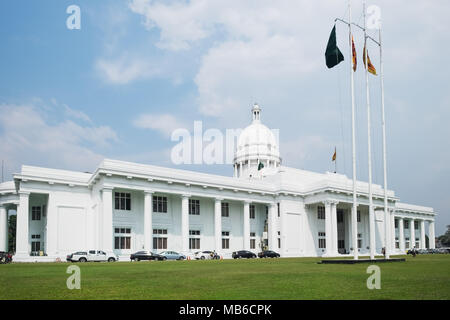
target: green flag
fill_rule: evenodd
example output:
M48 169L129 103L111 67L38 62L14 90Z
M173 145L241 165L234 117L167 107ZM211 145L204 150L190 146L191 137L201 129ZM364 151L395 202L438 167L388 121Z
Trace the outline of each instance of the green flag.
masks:
M258 171L262 169L263 167L264 169L264 164L261 162L259 162L258 167Z
M343 55L337 46L336 39L336 35L335 26L334 26L331 32L328 42L325 54L326 60L326 64L328 68L332 68L344 60L344 56Z

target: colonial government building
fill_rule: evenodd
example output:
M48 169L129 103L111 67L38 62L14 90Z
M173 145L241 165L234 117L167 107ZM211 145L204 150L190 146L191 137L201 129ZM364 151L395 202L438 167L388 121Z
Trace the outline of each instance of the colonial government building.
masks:
M265 247L278 252L283 256L336 256L353 254L355 249L361 254L369 254L369 236L368 183L357 181L357 235L352 235L351 214L353 181L344 175L333 173L318 173L282 166L279 150L274 135L260 120L260 108L255 104L252 111L253 122L240 134L234 160L234 177L229 177L106 159L96 169L93 174L22 165L21 172L14 175L14 180L0 184L0 251L7 251L7 217L10 210L17 210L16 248L8 248L15 253L15 261L53 261L75 251L94 249L113 251L124 258L134 251L145 249L153 251L172 250L187 254L200 250L214 250L228 258L232 251L245 249L257 252ZM382 247L387 247L391 253L403 253L410 247L426 248L426 235L430 238L429 247L434 248L434 212L432 208L402 203L392 190L388 191L388 227L385 235L384 190L378 185L373 185L376 253L380 255ZM358 248L353 248L351 238L357 236ZM258 171L259 161L265 166Z

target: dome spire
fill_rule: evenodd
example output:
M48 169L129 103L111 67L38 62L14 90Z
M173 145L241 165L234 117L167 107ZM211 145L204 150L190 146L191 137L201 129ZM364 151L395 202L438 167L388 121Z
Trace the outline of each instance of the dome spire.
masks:
M261 110L258 104L255 102L253 105L252 112L253 122L260 122L260 114Z

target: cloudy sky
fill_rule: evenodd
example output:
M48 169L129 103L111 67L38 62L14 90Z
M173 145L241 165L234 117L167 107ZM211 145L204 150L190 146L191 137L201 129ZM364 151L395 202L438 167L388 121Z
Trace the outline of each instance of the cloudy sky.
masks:
M337 24L338 44L346 60L330 71L325 67L324 52L335 17L347 18L347 1L291 0L268 1L264 0L183 0L138 0L118 1L57 0L0 2L0 157L5 162L5 180L25 164L92 172L104 157L175 167L170 158L170 150L176 143L169 138L176 127L192 130L194 120L203 121L203 128L233 129L246 127L250 120L250 105L257 101L262 108L262 121L271 128L280 129L280 148L284 165L320 172L335 170L330 158L336 145L338 156L338 171L351 177L351 145L348 34L345 25ZM405 202L435 207L437 214L436 233L441 235L450 221L450 148L450 97L448 53L450 29L447 16L450 9L449 0L419 1L369 1L381 8L383 30L389 187ZM362 33L355 29L354 34L359 66L355 76L357 127L358 178L367 180L367 134L365 82L361 59ZM370 76L370 89L372 104L373 182L383 184L379 77ZM81 10L81 30L69 30L66 26L67 6L77 4ZM181 165L187 169L227 175L232 175L231 165ZM363 24L361 0L353 2L353 22ZM379 71L379 49L372 43L368 47L372 62ZM375 29L369 35L379 37Z

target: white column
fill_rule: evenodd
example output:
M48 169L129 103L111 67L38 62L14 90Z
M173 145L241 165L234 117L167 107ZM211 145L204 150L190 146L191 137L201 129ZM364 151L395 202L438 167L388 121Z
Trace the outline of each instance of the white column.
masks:
M400 217L398 218L399 222L399 244L400 250L402 253L402 255L405 251L405 245L404 228L404 222L403 218Z
M19 191L19 204L17 208L16 243L16 256L29 256L29 196L29 192L23 192Z
M391 248L391 220L390 209L388 209L385 205L384 212L384 233L385 253L386 258L388 259L390 258ZM394 227L393 225L392 228Z
M246 201L244 203L243 223L243 246L244 250L250 250L250 227L249 212L250 202Z
M410 248L415 248L415 221L416 220L412 219L410 221Z
M242 177L243 173L243 165L242 160L239 165L239 177Z
M375 259L375 251L376 247L375 234L375 216L373 207L369 206L369 247L370 245L369 251L370 255L370 259ZM371 203L371 201L373 200L369 199Z
M153 192L149 191L144 191L144 249L147 250L151 251L153 248L153 241L152 237L153 233L152 223L153 205L153 200L152 196Z
M332 233L332 254L334 255L338 255L338 237L337 218L337 202L331 202L331 213Z
M278 205L275 203L270 204L270 205L268 217L268 242L269 250L275 251L279 251L278 248L277 233L276 226L277 206Z
M182 253L186 253L189 252L189 199L190 195L182 195L182 203L181 222L181 226L182 248Z
M214 215L215 239L215 248L216 252L218 252L222 250L222 224L221 207L222 199L218 198L215 199Z
M46 223L47 223L46 230L47 233L45 250L48 256L53 256L58 254L57 226L57 210L55 200L55 198L52 193L48 194L47 210Z
M7 215L7 211L5 206L0 206L0 251L8 252L8 228Z
M435 249L435 236L434 221L429 221L429 245L430 249Z
M237 177L237 166L238 166L236 162L234 165L234 177Z
M420 240L420 248L422 249L426 249L425 232L425 220L421 219L423 220L420 220L420 233L421 231Z
M333 255L333 242L332 237L333 239L332 233L333 235L332 228L331 207L331 202L327 201L324 202L325 208L325 223L326 243L326 256L330 256Z
M113 247L113 228L112 205L112 188L108 187L104 187L102 191L103 218L103 233L102 250L107 251L112 251Z

